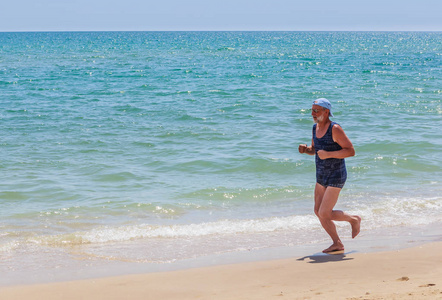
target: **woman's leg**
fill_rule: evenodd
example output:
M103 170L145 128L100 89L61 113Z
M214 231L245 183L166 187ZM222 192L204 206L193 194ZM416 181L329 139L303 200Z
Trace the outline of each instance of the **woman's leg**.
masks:
M318 217L323 227L332 239L334 243L329 248L324 250L324 252L329 252L339 250L343 250L344 246L338 235L334 221L346 221L350 223L352 228L352 238L356 237L360 230L361 217L354 215L350 215L342 211L333 209L337 202L341 189L334 187L325 187L317 183L315 189L315 213Z
M333 221L333 208L336 204L341 189L333 187L324 187L317 183L315 189L315 213L318 217L320 221L322 226L332 239L333 243L330 247L324 250L323 252L329 252L341 250L344 250L344 246L340 239ZM337 215L339 218L343 215L339 213Z

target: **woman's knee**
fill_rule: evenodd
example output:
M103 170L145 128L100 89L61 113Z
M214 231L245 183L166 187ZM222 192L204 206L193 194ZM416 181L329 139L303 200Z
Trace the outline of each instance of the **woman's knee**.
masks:
M319 209L317 213L317 215L320 219L331 220L332 215L332 211L325 210L323 209Z

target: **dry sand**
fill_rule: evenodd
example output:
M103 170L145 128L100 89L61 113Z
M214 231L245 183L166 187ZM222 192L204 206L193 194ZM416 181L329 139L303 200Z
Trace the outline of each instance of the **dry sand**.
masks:
M15 299L76 299L144 299L166 300L171 299L215 299L332 299L442 299L442 241L413 248L396 251L371 253L354 253L339 255L315 255L282 260L247 263L165 272L46 284L6 287L0 288L0 300Z

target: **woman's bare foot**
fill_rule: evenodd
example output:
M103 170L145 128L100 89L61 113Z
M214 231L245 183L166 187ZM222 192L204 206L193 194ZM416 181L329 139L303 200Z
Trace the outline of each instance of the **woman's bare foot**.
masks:
M352 229L352 238L354 238L358 235L360 231L361 217L355 215L353 221L350 222Z
M322 251L324 253L329 253L337 251L344 251L344 245L340 241L336 243L334 243L328 248Z

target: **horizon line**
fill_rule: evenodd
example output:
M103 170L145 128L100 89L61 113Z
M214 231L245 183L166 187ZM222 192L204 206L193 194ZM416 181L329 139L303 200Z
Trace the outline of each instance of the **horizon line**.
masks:
M73 32L71 33L80 32L142 32L442 32L442 30L385 30L241 30L237 29L235 30L9 30L5 30L7 31L0 30L0 33L50 33Z

